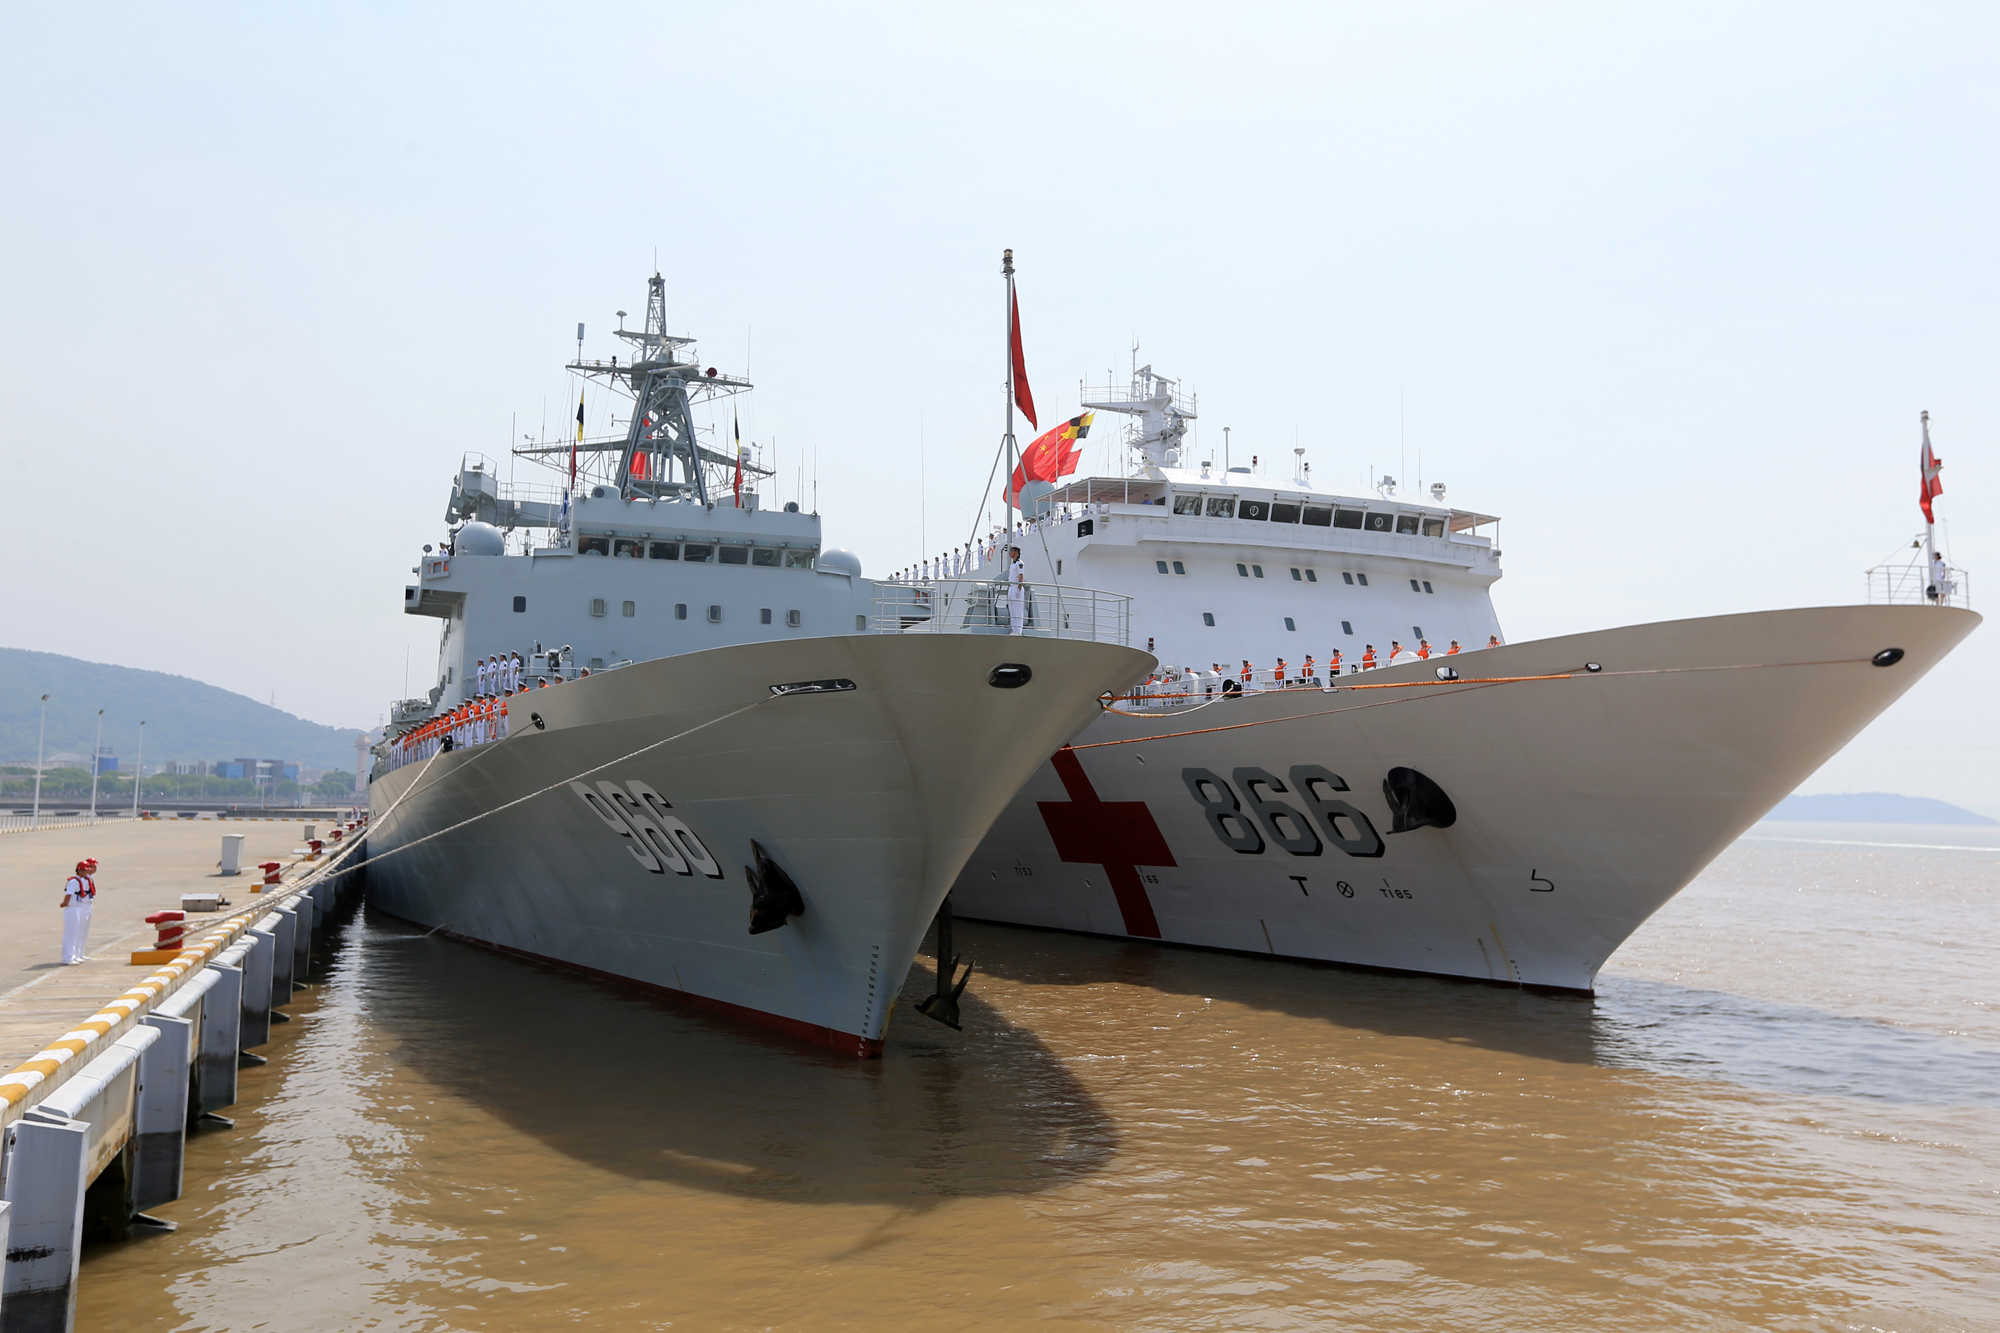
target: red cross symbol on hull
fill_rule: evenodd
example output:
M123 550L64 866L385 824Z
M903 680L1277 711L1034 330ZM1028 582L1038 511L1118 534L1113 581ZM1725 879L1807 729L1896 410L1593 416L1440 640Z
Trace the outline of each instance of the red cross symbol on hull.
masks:
M1128 935L1161 938L1159 925L1137 868L1141 865L1173 867L1177 864L1145 802L1107 802L1100 800L1074 751L1066 748L1053 754L1051 762L1071 799L1067 802L1036 802L1062 862L1100 864L1110 881Z

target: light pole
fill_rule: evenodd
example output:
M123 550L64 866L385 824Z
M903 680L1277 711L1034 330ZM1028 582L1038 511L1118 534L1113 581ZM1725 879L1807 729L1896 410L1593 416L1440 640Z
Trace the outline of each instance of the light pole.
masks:
M90 820L93 825L96 821L99 772L101 765L101 737L104 714L105 710L100 709L97 713L97 738L94 744L91 758L92 780Z
M139 811L140 791L143 781L143 736L146 723L143 719L140 725L138 747L138 757L135 762L132 816L136 821Z
M51 696L45 693L40 697L41 717L38 739L38 754L36 768L35 790L31 823L32 828L39 828L39 803L43 766L43 756L45 748L46 714L46 704Z

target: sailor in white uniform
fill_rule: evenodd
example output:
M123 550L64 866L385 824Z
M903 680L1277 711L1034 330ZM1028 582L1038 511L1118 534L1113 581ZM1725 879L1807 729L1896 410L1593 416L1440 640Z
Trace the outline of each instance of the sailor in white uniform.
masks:
M476 694L483 695L488 692L489 674L488 660L478 660L477 667Z
M84 963L93 905L97 891L93 877L98 864L93 857L76 864L75 873L66 881L62 903L64 913L63 962L68 965Z
M1010 545L1008 552L1010 561L1007 578L1008 588L1007 597L1011 635L1023 635L1025 622L1025 567L1020 558L1020 547Z

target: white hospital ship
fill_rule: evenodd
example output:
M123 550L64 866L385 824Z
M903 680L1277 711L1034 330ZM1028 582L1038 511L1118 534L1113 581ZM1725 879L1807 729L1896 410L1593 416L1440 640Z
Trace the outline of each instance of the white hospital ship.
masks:
M1372 491L1320 484L1306 473L1271 475L1181 459L1191 404L1149 368L1083 406L1130 416L1133 474L1042 487L1021 545L1033 581L1107 589L1132 597L1135 633L1168 665L1161 680L1116 705L1036 772L968 861L951 898L961 916L1543 987L1588 990L1609 954L1728 845L1914 683L1979 623L1951 580L1928 600L1921 579L1871 583L1910 589L1904 603L1817 607L1644 624L1488 649L1501 630L1489 594L1501 571L1492 517L1447 504L1445 487L1406 495L1387 477ZM1379 669L1358 669L1371 643Z
M891 1008L927 926L973 847L1026 779L1100 710L1096 697L1142 680L1154 659L1129 647L1126 599L1074 589L1029 590L1063 613L1008 636L1004 608L942 620L903 615L910 589L884 594L849 553L823 547L819 515L760 503L758 467L698 441L695 408L750 387L699 362L691 339L666 333L663 281L652 277L644 330L619 329L627 359L577 360L569 370L623 404L622 432L516 451L554 469L542 488L503 485L488 461L469 454L452 486L445 548L426 547L403 594L405 612L441 621L436 682L425 697L399 702L370 774L367 884L374 907L454 936L699 1003L856 1054L878 1054ZM479 664L520 654L523 672L482 673Z

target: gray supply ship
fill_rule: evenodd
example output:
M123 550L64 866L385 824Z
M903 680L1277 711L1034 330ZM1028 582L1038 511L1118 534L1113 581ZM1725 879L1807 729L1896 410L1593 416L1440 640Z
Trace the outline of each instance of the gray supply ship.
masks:
M468 454L448 502L449 543L419 560L404 610L443 621L436 682L426 697L399 702L370 772L369 893L377 908L461 938L693 1001L855 1054L877 1055L894 998L947 889L996 816L1046 757L1100 713L1099 695L1128 689L1154 662L1129 646L1128 599L1071 588L1029 588L1038 610L1018 636L991 601L951 617L907 614L908 590L884 597L850 553L822 548L818 514L761 506L758 483L770 476L741 449L717 451L697 439L696 410L750 387L699 363L691 339L666 334L663 280L652 277L644 330L618 329L630 358L583 359L568 369L626 405L622 433L517 449L554 472L543 488L502 485L490 461Z
M1385 476L1373 490L1316 482L1298 449L1292 476L1181 458L1194 403L1147 366L1126 386L1086 392L1083 407L1131 416L1132 474L1041 485L1021 544L1031 578L1067 577L1132 596L1135 630L1169 667L1039 769L968 862L951 896L958 914L996 921L1585 991L1610 953L1717 855L1915 683L1981 621L1966 605L1967 579L1934 554L1869 572L1869 604L1791 609L1630 626L1504 646L1489 589L1501 577L1496 518L1446 503L1444 485L1407 495ZM1925 422L1925 486L1936 481Z

